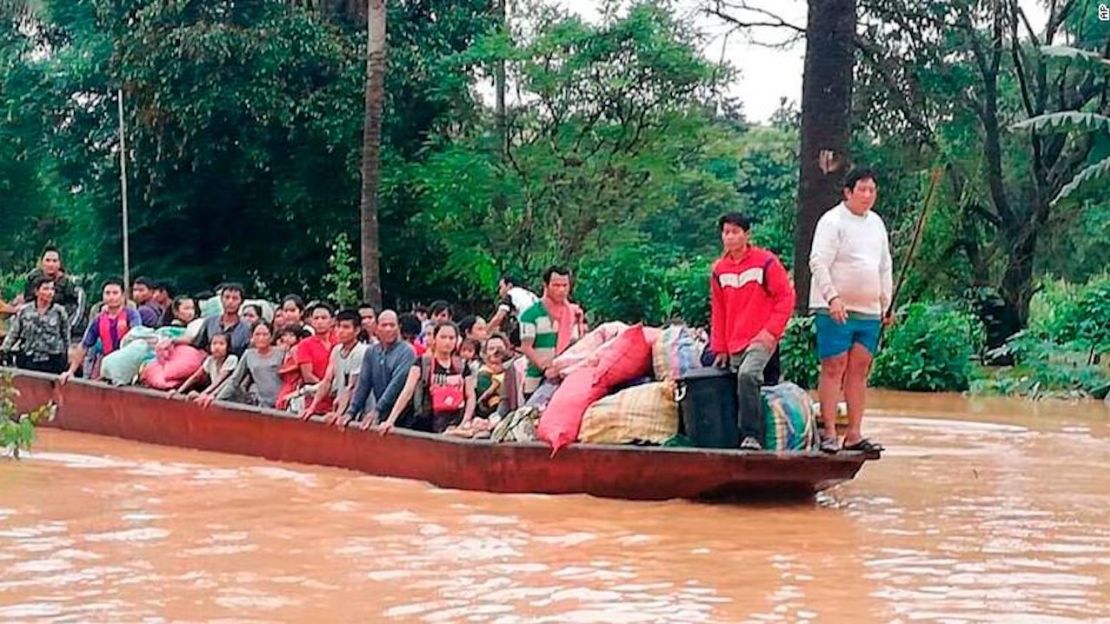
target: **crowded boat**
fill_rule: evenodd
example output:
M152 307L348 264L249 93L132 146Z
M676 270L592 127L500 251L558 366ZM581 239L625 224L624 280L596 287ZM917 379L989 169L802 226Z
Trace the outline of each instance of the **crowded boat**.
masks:
M253 297L242 284L229 282L195 295L175 293L171 281L140 276L127 284L117 278L104 280L91 306L63 267L61 250L49 246L28 276L22 297L0 309L11 317L0 350L9 365L58 375L60 385L75 377L121 386L141 386L204 408L219 400L279 410L322 425L388 434L398 428L498 442L544 441L557 450L572 443L696 446L758 450L879 451L881 447L861 436L862 394L882 322L889 322L890 265L885 226L870 209L875 195L873 171L851 173L845 183L845 199L819 222L810 263L813 275L810 306L815 314L822 372L816 405L805 390L780 378L777 348L796 304L792 279L775 254L750 244L751 222L734 212L718 220L723 249L710 274L710 327L690 327L677 320L664 328L611 321L590 325L589 316L572 298L572 271L555 264L538 276L538 294L519 275L501 275L490 320L474 314L459 318L452 303L443 300L401 311L361 304L340 309L290 293L277 302ZM847 398L848 431L841 446L836 429L836 405ZM856 245L853 255L837 247Z

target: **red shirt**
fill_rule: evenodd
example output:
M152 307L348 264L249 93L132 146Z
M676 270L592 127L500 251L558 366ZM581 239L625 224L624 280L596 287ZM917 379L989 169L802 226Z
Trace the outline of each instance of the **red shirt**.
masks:
M777 340L781 338L795 305L795 293L790 279L783 265L773 253L761 248L750 246L744 256L738 261L726 254L713 265L711 276L711 349L716 354L736 354L744 351L761 330L766 330Z
M295 346L293 354L294 360L298 367L304 364L310 364L316 377L321 380L325 377L329 363L333 337L329 335L321 336L314 335L301 341ZM328 412L331 408L331 400L329 396L319 406L320 412ZM313 399L310 395L306 400L306 404Z

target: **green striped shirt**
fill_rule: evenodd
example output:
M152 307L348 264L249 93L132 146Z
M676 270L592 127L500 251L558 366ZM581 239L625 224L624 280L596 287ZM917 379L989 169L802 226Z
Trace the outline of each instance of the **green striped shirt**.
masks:
M519 320L520 326L520 336L522 341L532 340L537 358L543 361L550 361L556 354L558 331L558 326L549 315L543 301L539 300L520 314ZM524 382L524 394L532 394L542 382L544 377L543 371L539 368L533 362L529 361Z

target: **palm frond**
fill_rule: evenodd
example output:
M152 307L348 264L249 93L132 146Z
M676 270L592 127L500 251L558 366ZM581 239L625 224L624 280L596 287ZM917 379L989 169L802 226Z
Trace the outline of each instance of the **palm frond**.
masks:
M1110 176L1110 157L1108 157L1087 167L1079 173L1067 184L1063 187L1058 195L1053 201L1054 205L1066 198L1086 185L1098 179Z
M1039 51L1046 56L1066 59L1074 61L1110 72L1110 59L1103 58L1099 53L1068 46L1042 46Z
M1038 132L1047 133L1054 132L1087 131L1096 132L1100 130L1110 132L1110 117L1096 113L1075 111L1065 111L1045 114L1022 121L1013 125L1012 129L1031 129Z

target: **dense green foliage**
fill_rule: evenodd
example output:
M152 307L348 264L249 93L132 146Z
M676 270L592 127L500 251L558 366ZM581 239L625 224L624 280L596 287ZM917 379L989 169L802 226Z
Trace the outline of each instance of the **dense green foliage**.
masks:
M1060 281L1049 282L1033 299L1029 327L1011 338L999 351L1014 358L1015 365L992 373L977 385L980 391L1033 396L1051 395L1080 396L1105 393L1110 382L1110 275L1102 274L1079 286Z
M978 354L983 342L983 332L980 322L972 315L945 305L913 303L898 311L896 324L883 334L883 345L874 363L871 382L882 387L918 391L967 390L973 374L972 356Z

